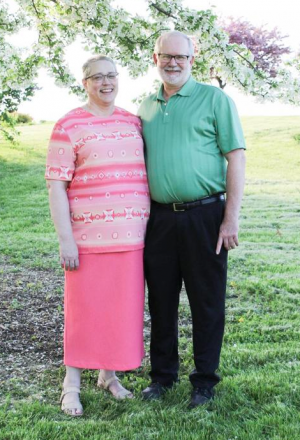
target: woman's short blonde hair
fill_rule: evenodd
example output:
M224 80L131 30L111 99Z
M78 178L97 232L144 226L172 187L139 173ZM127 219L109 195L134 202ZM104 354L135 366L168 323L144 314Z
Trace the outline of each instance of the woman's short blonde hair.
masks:
M115 71L117 70L116 65L113 59L105 55L98 55L88 59L82 66L83 76L84 79L88 77L90 75L91 71L91 67L93 63L104 60L110 62L114 67Z

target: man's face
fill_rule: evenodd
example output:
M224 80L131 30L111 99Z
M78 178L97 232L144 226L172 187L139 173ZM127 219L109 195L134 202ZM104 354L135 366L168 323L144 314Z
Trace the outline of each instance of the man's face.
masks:
M162 57L155 53L153 56L154 61L157 66L159 74L162 80L166 85L173 86L182 87L188 79L190 75L192 65L194 61L194 57L190 55L191 52L189 48L188 41L184 38L180 36L171 36L167 38L164 38L161 42L159 50L159 54L176 55L189 55L188 59L182 62L178 62L173 58L169 61L162 60Z

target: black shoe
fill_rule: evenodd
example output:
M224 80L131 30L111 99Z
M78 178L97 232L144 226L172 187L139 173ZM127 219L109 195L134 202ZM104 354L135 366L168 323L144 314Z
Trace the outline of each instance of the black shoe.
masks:
M157 400L161 398L166 392L170 387L163 386L163 385L157 382L152 382L147 388L142 391L142 396L144 400Z
M193 389L191 396L191 400L189 406L190 409L207 404L208 403L214 398L214 393L213 389L207 388L201 388L197 387Z

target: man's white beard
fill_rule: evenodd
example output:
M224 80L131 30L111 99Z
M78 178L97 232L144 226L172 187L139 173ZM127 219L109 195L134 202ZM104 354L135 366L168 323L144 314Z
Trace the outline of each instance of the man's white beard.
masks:
M171 85L178 85L176 84L182 85L186 82L190 75L190 70L182 71L181 70L175 75L168 75L168 72L161 68L158 68L158 71L161 78L163 82L164 82Z

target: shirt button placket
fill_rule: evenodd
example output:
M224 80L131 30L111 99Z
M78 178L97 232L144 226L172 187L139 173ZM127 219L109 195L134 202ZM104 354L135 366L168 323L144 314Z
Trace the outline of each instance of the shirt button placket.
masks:
M169 111L167 111L168 102L167 104L165 101L164 105L165 107L164 118L164 123L168 123L169 121Z

